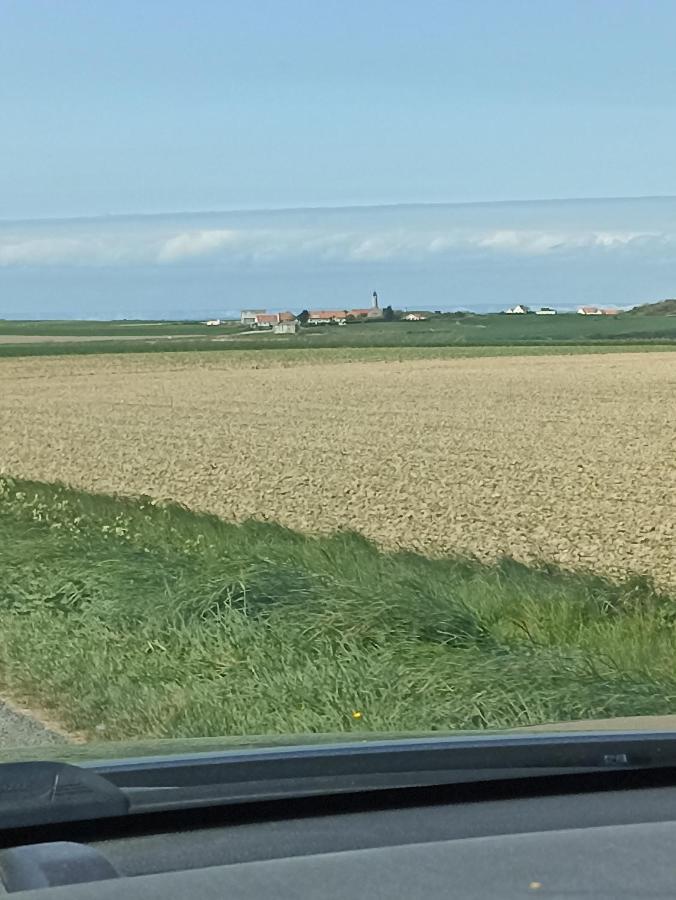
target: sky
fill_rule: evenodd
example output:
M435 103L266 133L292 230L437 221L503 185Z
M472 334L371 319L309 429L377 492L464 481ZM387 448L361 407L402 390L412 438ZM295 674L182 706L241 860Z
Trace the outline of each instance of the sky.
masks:
M314 301L356 303L383 289L400 305L418 305L435 296L438 306L486 308L515 300L576 305L603 291L626 305L675 293L676 202L665 200L582 202L590 198L676 197L675 53L676 5L670 0L522 0L321 0L193 0L115 0L0 0L0 316L209 315L248 301L279 308Z

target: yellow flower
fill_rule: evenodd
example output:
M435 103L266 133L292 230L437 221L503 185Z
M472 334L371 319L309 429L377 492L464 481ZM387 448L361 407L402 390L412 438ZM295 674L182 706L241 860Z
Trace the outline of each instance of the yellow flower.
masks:
M362 719L363 715L362 711L354 710L351 715L353 719L357 720Z

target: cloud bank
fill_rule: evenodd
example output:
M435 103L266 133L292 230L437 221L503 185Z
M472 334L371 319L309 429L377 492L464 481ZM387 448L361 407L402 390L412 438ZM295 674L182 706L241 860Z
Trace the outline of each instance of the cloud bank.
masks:
M624 250L676 250L676 234L659 234L647 232L595 232L578 234L534 231L498 230L468 234L448 232L438 233L408 233L404 231L343 234L324 234L216 229L199 229L180 232L167 237L139 237L131 233L127 238L100 236L61 237L56 233L40 238L0 236L0 266L90 265L95 266L146 264L168 265L200 261L261 263L305 258L318 262L420 262L428 258L457 254L507 255L524 257L581 252Z
M572 216L570 207L527 210L515 204L513 211L503 205L498 209L436 208L361 210L274 214L215 214L51 222L0 223L0 267L90 266L99 267L146 265L161 267L210 264L260 266L304 262L315 264L420 263L477 257L491 259L562 257L580 258L612 254L673 257L676 247L676 219L659 215L652 226L644 210L633 217L630 208L619 214L591 215L583 206Z

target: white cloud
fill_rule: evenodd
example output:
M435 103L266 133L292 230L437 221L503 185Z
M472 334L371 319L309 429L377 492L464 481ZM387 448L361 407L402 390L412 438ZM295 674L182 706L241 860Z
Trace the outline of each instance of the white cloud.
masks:
M4 266L15 265L47 265L64 262L74 262L81 258L86 251L81 242L73 239L55 237L31 240L22 240L4 243L0 243L0 265Z
M97 265L121 265L145 261L148 256L148 246L130 236L109 235L103 234L93 235L63 236L56 232L50 235L32 238L28 236L13 236L4 238L0 230L0 267L12 266Z
M206 217L194 228L195 217L164 219L95 220L73 223L39 223L0 227L0 266L73 266L178 265L190 262L263 265L298 260L352 264L421 262L465 256L510 257L540 257L548 255L630 252L672 255L676 247L676 232L601 228L438 227L412 219L409 227L383 227L387 216L375 217L354 213L352 229L337 226L330 217L319 217L311 226L299 227L296 221L285 228L283 220L261 214L257 220L266 227L251 227L251 219L234 228L223 215L223 227L206 227L215 217Z
M611 249L620 249L638 242L647 245L663 246L674 241L675 236L658 234L647 232L566 232L560 233L529 230L499 230L475 239L470 239L469 243L483 249L501 252L530 255L538 255L554 252L562 252L580 250L592 250L596 248Z
M163 242L157 255L157 259L161 262L172 262L212 255L217 252L237 247L239 236L238 232L228 229L220 229L218 230L202 230L182 233L169 238Z
M431 256L458 253L487 253L493 255L539 256L549 253L621 249L629 247L664 247L676 244L676 236L644 232L557 232L532 230L498 229L499 230L434 232L411 230L323 233L317 234L305 231L269 230L264 231L204 230L183 233L165 241L157 255L160 262L179 262L198 257L220 259L246 259L256 263L302 257L316 260L348 262L419 261Z

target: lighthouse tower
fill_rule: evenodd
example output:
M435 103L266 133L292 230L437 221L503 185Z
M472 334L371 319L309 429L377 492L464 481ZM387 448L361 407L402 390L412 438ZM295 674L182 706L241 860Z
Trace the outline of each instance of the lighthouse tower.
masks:
M379 305L378 296L377 292L374 290L372 294L372 308L376 310L380 309L379 308Z

